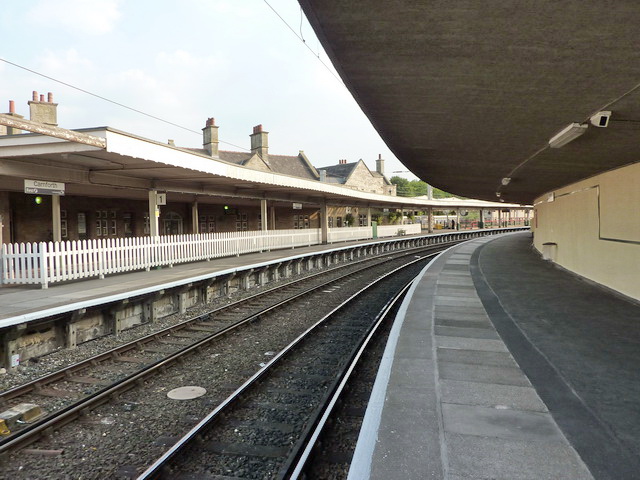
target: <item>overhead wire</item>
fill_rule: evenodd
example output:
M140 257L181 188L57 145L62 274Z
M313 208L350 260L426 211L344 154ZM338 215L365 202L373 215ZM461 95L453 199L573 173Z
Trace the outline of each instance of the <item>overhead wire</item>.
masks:
M332 70L329 67L320 57L319 53L314 52L312 48L308 45L306 41L302 35L302 18L301 16L300 33L299 35L294 29L267 0L263 0L266 5L273 11L288 28L305 46L318 60L334 77L338 81L343 85L342 79ZM302 9L301 12L302 15Z
M175 123L121 103L79 87L34 70L2 58L0 58L0 61L55 82L76 90L99 99L148 117L153 119L201 136L201 132L189 128ZM232 143L219 140L219 142L247 151L248 149L234 144Z

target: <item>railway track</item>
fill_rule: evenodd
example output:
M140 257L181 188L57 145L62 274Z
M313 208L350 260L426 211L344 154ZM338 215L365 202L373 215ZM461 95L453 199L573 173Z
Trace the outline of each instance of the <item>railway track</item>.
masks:
M63 425L89 417L91 411L118 398L128 390L138 388L146 382L150 376L164 373L169 366L177 362L184 362L186 357L206 349L208 345L273 312L285 305L320 292L332 289L338 292L342 284L364 274L365 269L383 268L380 264L395 261L402 257L421 255L418 251L434 249L423 247L400 255L384 255L384 260L373 265L371 260L363 261L360 265L350 264L350 272L328 281L321 280L319 275L314 275L314 279L307 278L305 283L290 284L277 290L279 296L283 296L287 299L274 299L275 291L263 292L250 298L253 307L246 307L246 302L233 304L176 326L149 336L69 367L66 371L56 372L50 376L3 393L5 401L21 398L19 391L24 395L37 395L48 390L58 390L64 393L69 383L87 385L94 387L82 399L69 403L42 420L26 427L1 442L0 452L4 457L39 440L52 438ZM103 377L90 369L114 364L127 363L137 367L134 372L105 386L91 380ZM156 342L163 338L192 339L196 335L199 339L184 347L177 342ZM172 353L163 355L158 345L174 347ZM54 448L31 449L36 452L61 451ZM62 387L55 387L54 382L63 382ZM156 356L140 358L150 352ZM317 284L309 287L309 280Z
M146 470L138 479L214 478L225 475L241 478L302 478L314 447L356 365L380 325L391 317L391 312L425 262L424 257L399 267L376 279L355 293L293 341L263 368L247 381ZM389 291L395 292L388 301Z

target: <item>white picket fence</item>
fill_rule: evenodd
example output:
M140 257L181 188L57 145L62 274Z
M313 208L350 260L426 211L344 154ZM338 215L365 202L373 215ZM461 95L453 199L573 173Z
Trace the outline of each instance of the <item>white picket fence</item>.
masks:
M305 229L301 230L281 230L265 232L237 232L149 237L86 240L80 241L3 244L0 257L1 284L26 284L41 283L44 289L51 283L93 277L103 278L105 275L169 265L282 248L288 248L320 244L320 229Z
M328 242L331 243L340 241L359 240L373 238L373 231L372 227L352 227L350 228L340 228L330 229L328 235ZM421 224L410 224L408 225L393 225L377 226L377 238L391 237L403 235L421 234Z
M86 240L76 241L4 244L0 252L0 284L41 284L44 289L51 283L94 277L102 278L106 275L151 268L270 250L321 244L321 229L296 229L287 230L236 232L184 235ZM368 239L372 237L372 227L329 229L328 242ZM377 226L378 237L387 237L399 235L420 233L420 224L395 226Z

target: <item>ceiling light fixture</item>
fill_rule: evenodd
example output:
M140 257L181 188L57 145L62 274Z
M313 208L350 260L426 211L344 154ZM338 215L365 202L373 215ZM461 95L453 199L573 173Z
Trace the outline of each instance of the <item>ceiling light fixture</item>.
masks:
M510 177L504 177L503 179L502 177L501 183L503 186L507 186L510 183L511 179Z
M550 139L548 143L551 148L559 148L563 146L572 141L586 132L588 125L586 124L572 123Z

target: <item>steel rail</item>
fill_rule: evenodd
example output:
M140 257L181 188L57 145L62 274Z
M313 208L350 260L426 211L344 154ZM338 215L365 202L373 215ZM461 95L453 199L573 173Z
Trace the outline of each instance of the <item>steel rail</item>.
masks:
M217 406L214 410L199 422L141 474L137 480L145 480L159 478L163 470L168 466L169 462L179 455L183 450L200 436L205 430L222 416L230 408L253 386L260 380L271 372L273 368L312 332L325 323L355 299L387 277L415 263L440 254L442 252L436 252L413 260L382 275L366 285L341 303L302 333L273 357L270 361Z
M170 354L164 358L142 368L131 374L44 418L6 438L0 442L0 455L23 448L32 443L56 428L66 425L91 410L109 401L109 399L135 387L140 382L156 373L165 369L186 355L197 351L216 339L281 307L315 291L371 268L375 267L399 257L415 254L415 248L392 258L366 266L336 278L299 292L229 325L201 339ZM157 336L157 332L144 338ZM426 249L434 246L423 246L422 250Z
M304 277L258 293L234 302L209 311L174 325L170 326L93 356L8 390L0 392L0 404L39 389L46 385L63 380L71 374L76 374L99 363L105 363L122 354L141 349L141 345L156 341L161 336L165 336L184 329L195 323L206 320L211 316L220 314L237 307L257 300L280 290L297 285L320 276L359 264L378 259L387 252L375 256L337 266L329 270L323 270ZM425 245L402 251L400 256L419 250L423 250L430 247L437 248L450 243L459 243L456 241L437 244Z
M385 322L397 303L402 300L415 280L415 278L406 284L394 297L389 300L377 317L375 323L366 336L356 348L349 361L349 365L344 369L340 378L338 378L330 392L330 396L327 401L317 413L313 421L309 422L307 430L293 450L288 460L280 470L278 478L298 479L303 472L315 445L351 377L360 360L380 326Z

